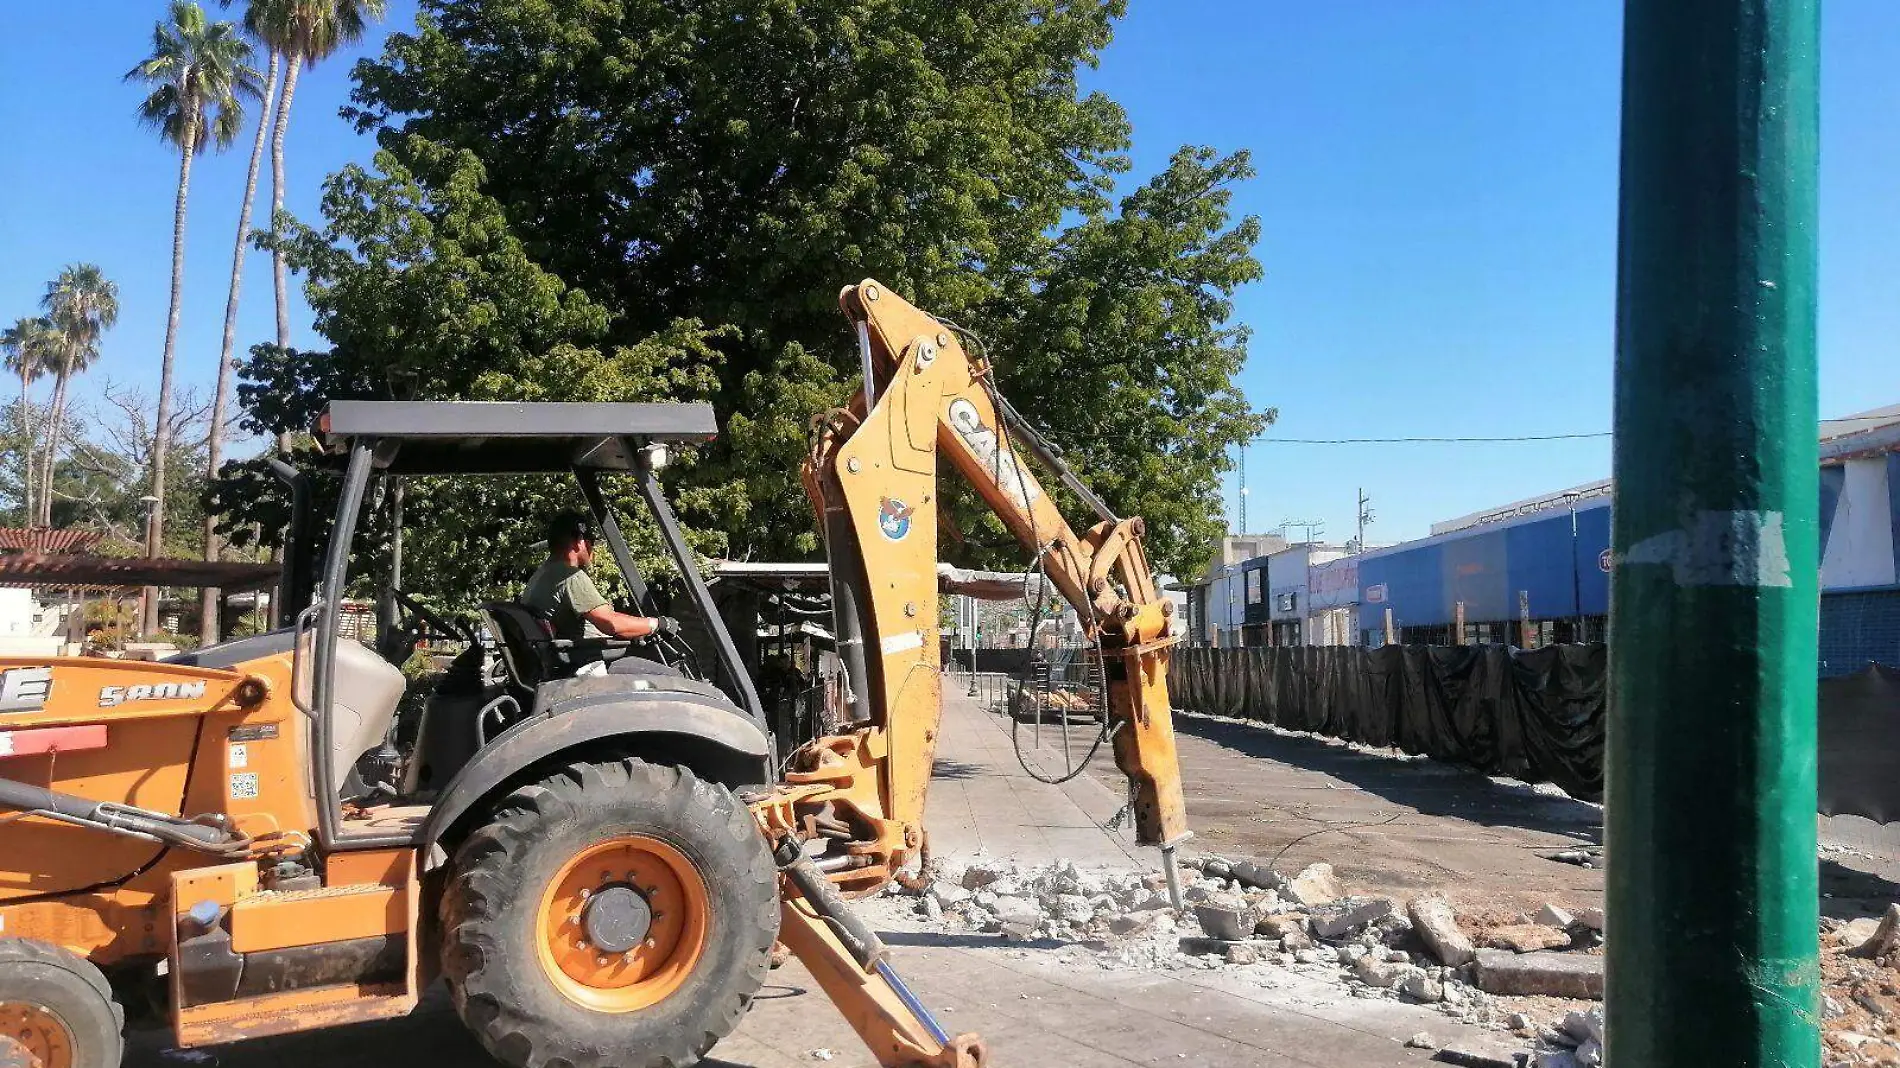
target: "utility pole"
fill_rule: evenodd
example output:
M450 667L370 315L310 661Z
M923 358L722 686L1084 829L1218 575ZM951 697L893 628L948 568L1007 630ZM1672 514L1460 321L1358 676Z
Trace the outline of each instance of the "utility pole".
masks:
M1355 551L1361 553L1365 552L1365 528L1374 521L1374 513L1370 507L1371 502L1361 487L1357 492L1357 533L1355 541Z
M1607 1063L1648 1068L1816 1068L1821 1055L1816 840L1817 429L1815 365L1819 0L1626 0L1615 402L1612 649L1607 744Z
M1246 447L1244 441L1239 447L1239 464L1237 469L1238 481L1238 529L1235 533L1245 536L1248 532L1247 507L1249 492L1246 482Z

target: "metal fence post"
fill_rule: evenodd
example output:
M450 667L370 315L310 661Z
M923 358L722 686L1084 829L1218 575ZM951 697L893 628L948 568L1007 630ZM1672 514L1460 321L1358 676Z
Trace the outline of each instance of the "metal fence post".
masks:
M1616 374L1614 555L1610 716L1607 746L1608 886L1608 1063L1649 1068L1772 1066L1809 1068L1820 1063L1816 832L1817 429L1815 371L1818 0L1626 0Z

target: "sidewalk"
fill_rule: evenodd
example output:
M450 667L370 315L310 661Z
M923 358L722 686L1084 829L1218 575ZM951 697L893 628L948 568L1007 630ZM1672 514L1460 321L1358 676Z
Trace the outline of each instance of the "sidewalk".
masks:
M944 858L982 853L1039 861L1069 859L1081 864L1109 864L1159 870L1158 850L1136 850L1131 833L1111 834L1101 829L1124 803L1104 782L1116 779L1110 746L1103 744L1095 768L1108 770L1102 778L1086 773L1058 786L1039 782L1021 767L1012 744L1009 718L980 710L977 699L965 696L958 676L945 678L944 712L926 815L933 855ZM1043 725L1044 750L1034 751L1034 726L1023 723L1019 740L1034 766L1047 779L1069 770L1057 745L1061 729L1053 723ZM1071 729L1071 747L1079 758L1099 729L1095 723L1077 722Z

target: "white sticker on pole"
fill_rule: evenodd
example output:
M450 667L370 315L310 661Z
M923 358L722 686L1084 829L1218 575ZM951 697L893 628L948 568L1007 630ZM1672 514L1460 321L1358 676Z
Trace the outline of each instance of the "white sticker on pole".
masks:
M1669 531L1641 540L1619 559L1620 564L1659 564L1670 566L1677 586L1792 587L1792 573L1786 545L1783 513L1750 511L1705 511L1697 513L1683 529Z
M881 652L887 656L923 647L924 641L924 636L922 631L909 631L884 638L881 642Z

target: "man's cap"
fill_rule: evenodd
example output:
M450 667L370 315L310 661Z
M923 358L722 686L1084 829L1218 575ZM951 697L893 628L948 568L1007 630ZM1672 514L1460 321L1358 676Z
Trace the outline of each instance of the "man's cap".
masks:
M550 519L547 529L549 547L564 545L584 540L591 542L597 540L592 519L583 513L572 511L565 511L557 514Z

